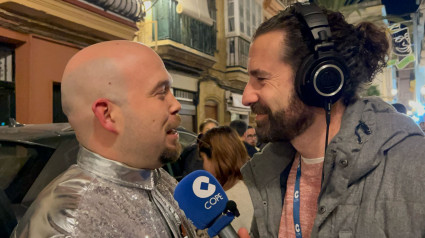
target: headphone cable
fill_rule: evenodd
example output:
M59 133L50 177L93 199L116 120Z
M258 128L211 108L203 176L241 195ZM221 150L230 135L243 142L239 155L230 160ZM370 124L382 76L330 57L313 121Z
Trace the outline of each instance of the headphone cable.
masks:
M324 110L325 108L326 124L326 135L325 144L325 148L324 159L326 155L326 152L328 144L329 131L330 121L331 110L332 102L331 100L326 100L325 103ZM324 167L322 170L322 177L321 184L323 187L324 179ZM323 163L323 167L325 164L326 163Z
M326 150L328 145L329 129L330 124L331 108L332 102L329 100L328 99L325 103L325 109L324 107L326 114L326 131L325 148L325 153L326 155Z

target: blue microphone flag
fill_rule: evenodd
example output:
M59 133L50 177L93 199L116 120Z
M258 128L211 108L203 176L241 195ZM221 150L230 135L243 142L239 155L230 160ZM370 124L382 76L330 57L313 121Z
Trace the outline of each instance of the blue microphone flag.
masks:
M176 187L174 193L174 199L178 202L179 206L184 212L187 218L189 218L198 229L204 229L209 227L215 219L221 215L225 209L228 199L223 189L220 184L214 176L205 170L198 170L189 174L180 181Z

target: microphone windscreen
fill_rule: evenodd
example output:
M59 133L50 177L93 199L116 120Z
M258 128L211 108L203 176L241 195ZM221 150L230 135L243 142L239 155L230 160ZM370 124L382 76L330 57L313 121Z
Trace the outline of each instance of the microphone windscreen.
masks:
M228 199L223 189L220 184L214 176L205 170L198 170L189 174L182 179L175 188L174 195L175 200L177 201L179 206L184 212L187 218L189 218L198 229L205 229L225 210Z

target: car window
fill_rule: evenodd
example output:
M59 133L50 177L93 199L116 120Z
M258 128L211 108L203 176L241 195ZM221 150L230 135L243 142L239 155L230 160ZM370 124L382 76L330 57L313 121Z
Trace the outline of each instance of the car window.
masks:
M21 145L11 145L5 144L0 147L0 189L5 190L16 176L19 171L25 164L29 160L27 159L32 156L37 152L33 149L27 148Z
M33 183L36 178L47 162L54 151L54 149L35 145L29 145L11 142L0 142L0 187L6 194L12 203L19 203Z

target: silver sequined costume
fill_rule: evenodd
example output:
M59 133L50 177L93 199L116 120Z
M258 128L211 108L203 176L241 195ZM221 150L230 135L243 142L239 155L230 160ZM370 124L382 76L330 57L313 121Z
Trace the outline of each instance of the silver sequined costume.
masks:
M144 170L132 168L115 161L109 160L82 147L81 147L78 156L77 164L71 167L47 186L33 203L14 231L11 237L127 237L181 237L181 224L185 229L189 237L195 237L193 229L173 198L173 193L176 183L175 179L162 169L152 170Z

